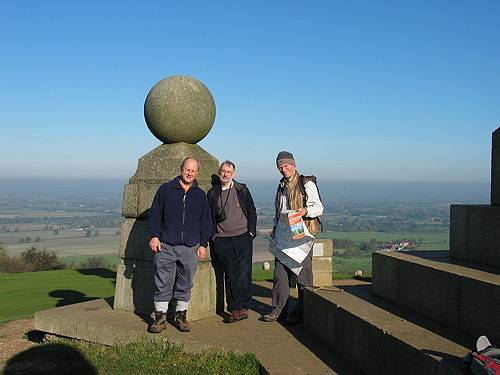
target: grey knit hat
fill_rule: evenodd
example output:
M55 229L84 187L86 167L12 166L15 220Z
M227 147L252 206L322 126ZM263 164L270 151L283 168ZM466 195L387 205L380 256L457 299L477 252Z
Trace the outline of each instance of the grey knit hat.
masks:
M278 168L285 164L290 164L295 166L296 164L292 153L285 151L280 151L276 159L276 164Z

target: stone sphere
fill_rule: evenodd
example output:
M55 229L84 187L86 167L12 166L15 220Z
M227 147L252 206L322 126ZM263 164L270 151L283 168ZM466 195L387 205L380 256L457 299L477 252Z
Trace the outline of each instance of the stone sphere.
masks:
M144 116L149 129L162 143L176 143L181 142L195 144L204 138L212 128L215 118L216 112L214 99L207 87L197 80L186 76L172 76L160 81L152 87L146 98L144 106Z

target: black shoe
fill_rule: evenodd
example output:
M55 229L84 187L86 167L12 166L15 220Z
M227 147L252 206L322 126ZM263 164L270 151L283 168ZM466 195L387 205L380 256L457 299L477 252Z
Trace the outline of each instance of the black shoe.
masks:
M148 332L153 333L159 333L166 328L167 324L167 320L166 315L164 312L158 311L156 312L155 313L155 320L153 324L148 328Z
M187 310L182 310L184 311L178 311L176 312L175 323L179 331L184 332L189 332L190 330L189 324L186 318Z

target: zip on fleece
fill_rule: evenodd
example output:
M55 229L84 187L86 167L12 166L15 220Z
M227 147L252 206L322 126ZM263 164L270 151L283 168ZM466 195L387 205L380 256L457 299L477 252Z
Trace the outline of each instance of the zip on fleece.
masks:
M183 240L184 234L185 215L185 207L186 193L188 192L184 192L183 201L183 208L182 225L181 240Z

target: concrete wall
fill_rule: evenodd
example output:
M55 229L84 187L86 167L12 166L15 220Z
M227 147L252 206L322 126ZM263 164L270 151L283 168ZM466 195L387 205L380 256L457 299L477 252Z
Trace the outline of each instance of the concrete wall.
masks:
M391 253L373 253L372 292L395 303L425 316L436 321L458 329L462 333L475 337L485 334L494 342L500 342L500 281L500 275L488 273L454 264L435 262L406 254L393 252Z
M475 262L495 267L500 267L500 206L476 205L452 205L450 209L450 256L454 258Z

